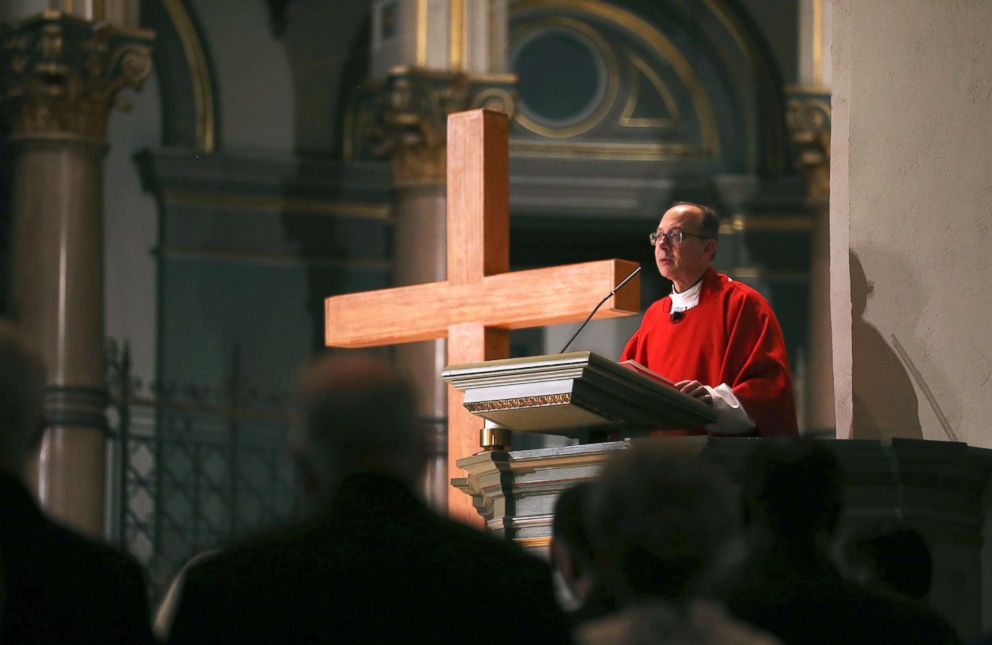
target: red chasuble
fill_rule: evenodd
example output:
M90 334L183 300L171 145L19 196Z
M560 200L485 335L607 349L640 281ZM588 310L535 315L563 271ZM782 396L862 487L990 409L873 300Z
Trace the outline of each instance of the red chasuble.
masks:
M703 276L698 304L685 312L676 323L670 319L671 298L667 296L653 303L645 313L640 327L625 346L621 360L633 359L673 382L695 379L712 388L726 382L756 425L756 433L761 436L798 434L790 370L781 328L768 302L754 289L738 281L733 281L709 268Z

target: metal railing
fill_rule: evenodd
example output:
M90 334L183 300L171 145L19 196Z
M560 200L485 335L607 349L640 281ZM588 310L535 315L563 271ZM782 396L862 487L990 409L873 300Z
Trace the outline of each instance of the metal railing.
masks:
M131 358L128 344L111 343L108 355L111 439L113 471L111 502L113 520L110 529L114 539L146 566L153 602L161 597L176 572L194 555L295 515L300 508L300 498L286 445L289 422L287 394L262 395L244 384L237 346L232 352L228 374L219 388L174 385L145 385L131 374Z

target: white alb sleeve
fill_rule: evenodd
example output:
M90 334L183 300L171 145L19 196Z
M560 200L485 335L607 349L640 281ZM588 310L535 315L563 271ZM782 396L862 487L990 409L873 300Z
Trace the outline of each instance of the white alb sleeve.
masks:
M715 387L704 386L712 398L712 404L718 415L716 422L704 425L706 429L714 434L725 435L738 435L748 433L754 429L755 424L729 386L725 382Z

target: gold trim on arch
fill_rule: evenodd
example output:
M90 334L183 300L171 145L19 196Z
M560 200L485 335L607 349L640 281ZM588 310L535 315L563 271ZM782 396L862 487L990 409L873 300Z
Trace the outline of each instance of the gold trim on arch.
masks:
M192 81L195 113L195 137L196 149L200 152L209 153L214 151L216 144L216 132L214 116L213 89L205 54L201 41L190 16L182 0L161 0L178 34Z
M547 7L555 7L575 11L583 11L599 18L615 23L634 33L672 65L680 79L688 89L698 116L703 137L703 148L708 154L719 155L720 146L715 116L708 97L690 65L675 45L652 25L630 11L599 0L523 0L512 7L515 12Z
M619 143L588 141L566 142L554 142L543 140L513 140L510 144L510 155L517 157L585 158L617 160L655 160L660 161L681 158L705 158L708 154L701 147L690 144L674 143Z
M427 0L417 0L416 47L416 63L418 67L426 67L427 63L427 46L428 28L427 21L428 13Z
M809 279L809 273L804 271L781 269L767 269L760 267L745 266L747 267L731 267L726 270L727 275L734 279L745 280L794 281L804 281Z
M639 57L630 52L631 72L630 76L631 88L627 101L620 117L620 126L629 128L666 127L676 124L680 117L677 105L664 83L656 73ZM672 116L668 118L634 118L633 116L640 93L641 82L638 78L637 70L645 77L660 96L664 104Z
M576 31L588 38L599 52L606 68L607 86L598 106L591 114L578 123L563 127L557 127L541 124L529 117L519 109L513 118L527 130L548 138L570 138L587 132L602 122L615 103L619 89L619 69L616 57L608 42L594 29L582 21L568 17L553 16L531 23L512 40L514 44L536 31L550 27Z
M749 65L756 75L765 76L767 81L767 71L764 66L759 64L759 59L757 54L747 41L743 37L739 26L723 4L724 0L704 0L705 4L730 34L740 51L744 53ZM749 126L746 130L748 149L748 160L753 170L758 168L758 151L757 128ZM761 118L761 114L756 114L757 119ZM721 45L717 39L717 46Z
M164 202L169 205L190 206L243 210L304 213L314 215L327 215L360 219L391 220L391 209L390 205L363 202L253 195L217 193L198 191L169 190L165 191L163 195Z
M732 234L744 231L780 232L807 232L812 230L814 226L813 218L807 215L795 216L756 215L747 216L738 214L723 222L720 227L720 234Z
M822 84L822 72L821 68L822 64L823 43L822 32L823 24L822 22L823 10L822 0L812 0L812 42L813 84L818 85Z
M462 71L466 68L465 15L465 0L450 0L449 11L450 30L449 35L449 68L458 71Z

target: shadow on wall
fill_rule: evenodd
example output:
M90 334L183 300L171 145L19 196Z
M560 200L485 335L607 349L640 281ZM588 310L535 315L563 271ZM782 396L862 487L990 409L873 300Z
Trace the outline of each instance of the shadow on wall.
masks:
M918 410L918 399L910 376L895 350L885 340L880 332L864 318L868 298L875 285L867 279L858 256L852 251L849 255L853 314L853 355L855 362L853 378L854 436L859 439L884 439L894 437L922 439L923 435ZM905 283L902 287L912 290L914 285Z

